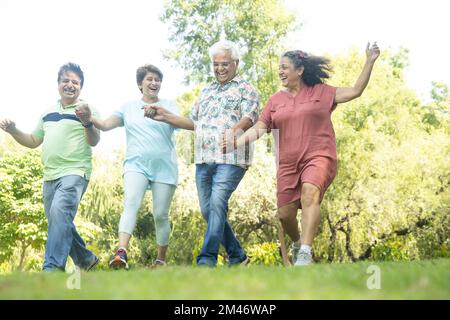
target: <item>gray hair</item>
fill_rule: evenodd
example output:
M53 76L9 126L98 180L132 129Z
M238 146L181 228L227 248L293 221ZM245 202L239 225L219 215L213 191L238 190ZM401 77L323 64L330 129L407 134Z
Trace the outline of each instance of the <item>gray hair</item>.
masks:
M226 52L230 52L231 54L231 58L234 60L239 60L240 57L239 52L235 43L228 40L221 40L211 46L209 50L209 52L211 60L214 58L212 57L216 55L219 53Z

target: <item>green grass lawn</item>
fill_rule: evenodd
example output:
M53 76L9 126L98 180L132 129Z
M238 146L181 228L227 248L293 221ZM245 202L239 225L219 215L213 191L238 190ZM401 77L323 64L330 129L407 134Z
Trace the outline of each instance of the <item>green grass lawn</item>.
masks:
M296 268L254 266L233 268L223 267L212 269L174 266L161 269L132 269L128 271L102 271L82 272L77 279L74 274L64 273L17 273L0 276L0 299L183 299L268 299L272 300L281 299L450 299L450 258L426 261L340 264L318 264L306 267ZM373 274L366 273L370 265L379 266L381 289L368 289L367 281ZM79 278L80 289L67 289L67 282L76 285Z

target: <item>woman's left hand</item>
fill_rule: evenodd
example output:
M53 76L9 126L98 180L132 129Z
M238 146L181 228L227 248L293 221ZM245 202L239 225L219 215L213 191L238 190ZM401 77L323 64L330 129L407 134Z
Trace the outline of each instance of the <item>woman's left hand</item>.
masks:
M366 52L366 56L368 61L373 62L378 58L380 54L380 50L375 40L371 46L369 42L367 43Z
M156 114L156 107L151 105L147 105L142 107L143 111L144 109L144 117L152 118L153 119Z
M172 113L162 107L153 105L147 105L142 107L143 110L144 108L144 116L152 119L158 121L165 121L167 116Z

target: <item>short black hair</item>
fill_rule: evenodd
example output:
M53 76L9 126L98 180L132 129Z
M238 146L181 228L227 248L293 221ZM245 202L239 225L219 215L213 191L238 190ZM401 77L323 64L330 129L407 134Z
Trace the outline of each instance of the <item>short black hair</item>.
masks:
M160 69L155 66L151 64L146 64L146 65L139 67L136 72L136 78L137 84L139 87L142 83L147 73L153 73L157 75L160 79L162 82L163 78L163 74Z
M60 82L61 78L64 74L65 72L70 71L78 75L80 79L80 85L82 89L84 82L84 74L79 65L75 63L69 62L60 67L58 74L58 80L57 78L58 83Z
M330 78L329 72L332 70L329 59L323 57L310 55L303 51L299 50L292 50L294 51L289 51L283 54L282 57L286 57L290 59L293 64L295 69L300 68L303 64L304 70L301 78L307 86L314 86L315 84L324 83L324 80Z

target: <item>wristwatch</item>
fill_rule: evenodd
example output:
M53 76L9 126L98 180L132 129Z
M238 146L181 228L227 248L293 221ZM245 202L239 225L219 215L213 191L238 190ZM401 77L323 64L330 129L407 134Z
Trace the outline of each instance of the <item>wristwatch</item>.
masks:
M87 124L83 124L82 122L82 126L85 128L91 128L93 126L93 122L91 121Z

